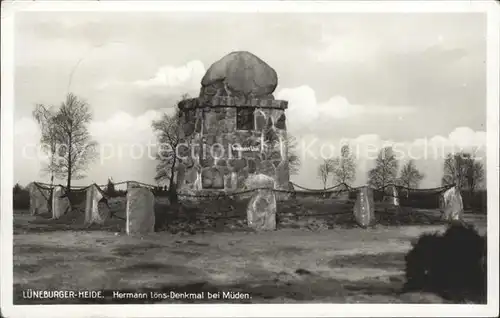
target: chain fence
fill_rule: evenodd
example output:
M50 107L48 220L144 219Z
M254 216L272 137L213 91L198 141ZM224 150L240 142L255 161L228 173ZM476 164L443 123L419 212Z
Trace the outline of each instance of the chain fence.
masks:
M187 193L182 191L178 193L179 203L174 205L169 202L167 188L135 181L114 182L115 186L134 184L151 189L155 197L155 230L160 231L164 230L174 233L194 233L210 231L228 231L248 230L247 221L247 209L249 201L259 190L271 190L267 188L244 189L237 191ZM359 190L365 186L353 187L343 183L324 189L311 189L290 182L289 189L271 189L275 194L277 204L276 219L276 229L291 228L306 228L312 230L318 230L342 227L348 228L357 226L353 211ZM372 191L374 199L376 223L384 225L417 225L446 223L442 218L442 193L454 186L453 184L431 189L416 189L393 184L388 184L378 188L369 187ZM110 219L116 222L126 221L127 190L116 190L110 194L106 185L91 184L87 186L71 187L69 198L73 212L58 222L81 223L82 216L85 212L85 198L88 187L96 186L103 198L99 203L101 207L109 210ZM57 186L67 189L61 184L53 185L35 181L36 187L50 192Z

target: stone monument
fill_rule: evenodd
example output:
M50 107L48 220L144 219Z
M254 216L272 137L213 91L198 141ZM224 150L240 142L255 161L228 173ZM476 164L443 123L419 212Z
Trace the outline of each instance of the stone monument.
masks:
M182 192L201 191L234 191L245 188L245 181L250 175L263 174L273 178L277 188L287 188L289 181L289 174L286 143L286 122L285 111L289 102L274 99L273 93L277 86L277 74L274 69L252 53L241 51L228 54L210 66L202 80L200 93L197 98L185 99L179 103L180 129L181 146L177 149L180 160L178 168L177 188Z

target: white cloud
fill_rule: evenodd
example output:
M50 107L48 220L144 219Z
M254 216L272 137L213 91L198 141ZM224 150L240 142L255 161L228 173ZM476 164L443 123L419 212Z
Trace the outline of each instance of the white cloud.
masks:
M361 105L351 104L344 96L335 96L324 102L318 102L314 90L310 87L306 85L294 88L285 88L276 93L276 98L286 100L290 103L287 112L287 118L289 118L290 126L294 129L302 125L306 127L312 125L317 128L318 121L326 121L330 119L343 119L363 115L377 114L390 115L395 115L408 114L414 112L414 108L406 106Z
M199 86L202 78L206 71L202 61L191 61L185 65L178 67L168 65L161 67L153 78L146 80L139 80L132 83L141 87L157 86L176 87L190 85L196 84L195 85Z
M320 43L321 43L320 48L310 49L308 51L310 56L319 62L327 62L331 61L342 62L362 62L373 58L374 53L378 53L379 47L378 48L379 42L378 37L371 38L367 37L357 37L342 35L337 35L333 36L323 32Z
M116 136L125 136L125 138L134 138L138 135L151 132L151 124L154 119L158 119L161 115L163 111L161 110L158 111L150 110L137 117L134 117L127 113L120 111L107 120L103 121L95 121L90 125L89 129L92 135L98 138L111 135Z
M178 66L167 65L160 67L154 76L148 79L142 79L129 82L123 81L109 80L102 83L98 86L100 89L117 88L136 89L149 91L162 92L162 95L168 95L173 92L198 90L200 87L201 80L206 71L202 61L194 60L196 61L191 61L184 65Z

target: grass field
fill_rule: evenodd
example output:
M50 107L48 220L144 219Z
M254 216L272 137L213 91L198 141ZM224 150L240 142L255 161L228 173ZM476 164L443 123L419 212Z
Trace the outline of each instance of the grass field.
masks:
M14 215L14 304L73 303L143 303L208 302L213 300L116 299L111 297L113 290L156 292L241 292L250 295L249 299L219 299L223 302L279 303L296 302L357 303L442 303L447 301L435 295L424 293L401 294L401 288L404 282L404 255L411 247L411 241L422 233L444 230L444 226L377 226L371 229L351 228L336 228L317 232L300 229L285 229L262 233L245 232L225 233L206 233L186 236L159 232L142 237L132 237L109 230L68 230L52 222L28 215L26 211L16 211ZM103 290L105 299L39 300L23 299L22 292L29 289L58 290ZM486 223L485 216L467 216L467 220L475 224L481 234L485 233Z

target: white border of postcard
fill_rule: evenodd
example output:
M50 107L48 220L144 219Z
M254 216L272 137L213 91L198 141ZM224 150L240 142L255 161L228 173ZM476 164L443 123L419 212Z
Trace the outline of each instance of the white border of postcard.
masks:
M377 317L393 316L406 317L418 316L459 317L498 317L499 297L498 265L499 245L499 151L499 72L500 4L492 1L344 1L303 1L299 2L283 1L202 1L194 2L178 1L2 1L1 38L1 210L0 218L1 232L1 314L6 317L189 317L358 317L364 316ZM13 19L18 11L113 11L117 12L156 11L187 11L216 12L220 11L247 12L433 12L482 12L487 14L487 161L488 215L487 224L488 242L488 292L487 305L409 304L250 304L137 305L13 305L12 202L13 172L13 135L14 47L13 42L14 34Z

